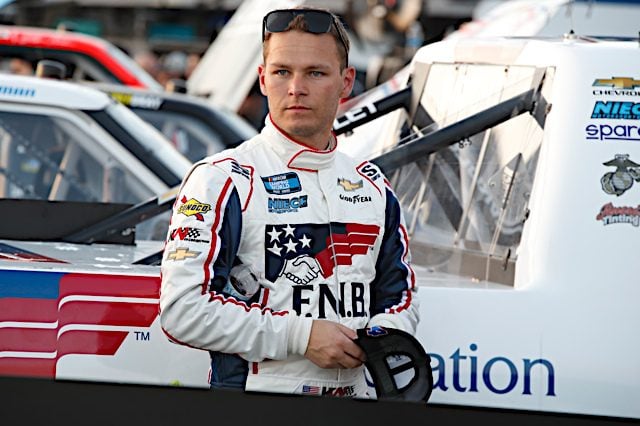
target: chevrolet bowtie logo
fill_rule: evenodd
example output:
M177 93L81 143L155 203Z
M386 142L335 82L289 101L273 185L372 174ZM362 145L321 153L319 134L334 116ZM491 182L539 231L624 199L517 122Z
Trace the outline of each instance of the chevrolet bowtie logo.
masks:
M179 248L174 251L170 252L167 257L167 260L181 261L186 259L193 258L197 257L201 252L191 251L187 248Z
M616 88L621 89L632 89L640 86L640 80L636 80L632 78L628 77L613 77L609 79L596 79L593 84L593 86L607 86Z
M342 178L338 178L337 183L344 188L345 191L353 191L359 189L363 187L363 183L361 179L360 181L354 183L347 179Z

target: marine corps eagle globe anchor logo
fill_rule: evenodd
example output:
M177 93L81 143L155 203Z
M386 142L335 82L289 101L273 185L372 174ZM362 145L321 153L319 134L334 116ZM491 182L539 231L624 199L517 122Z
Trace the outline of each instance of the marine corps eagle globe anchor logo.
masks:
M619 196L628 190L633 185L634 179L636 182L640 181L640 165L629 159L629 154L616 154L613 159L603 163L606 166L616 167L615 171L606 173L602 176L601 180L602 189L608 194Z

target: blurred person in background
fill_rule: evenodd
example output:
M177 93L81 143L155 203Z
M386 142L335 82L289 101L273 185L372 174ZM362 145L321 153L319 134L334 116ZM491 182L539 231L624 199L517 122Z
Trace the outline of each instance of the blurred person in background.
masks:
M415 22L419 22L422 10L422 0L350 0L350 14L353 27L358 37L370 42L384 46L388 53L402 55L397 51L403 49L407 32Z
M187 62L188 58L186 53L180 50L174 50L160 57L160 70L156 79L166 88L168 83L172 80L186 80L185 74L187 69Z
M12 58L9 60L8 69L9 73L20 75L34 75L35 70L33 66L30 61L25 60L21 58Z
M134 61L139 65L153 77L157 80L160 69L160 63L157 55L153 51L144 49L136 52L133 56Z
M266 97L261 92L259 82L256 82L238 109L237 113L244 118L255 128L259 131L263 128L265 118L268 112L268 105Z
M199 63L201 58L201 55L196 53L191 53L187 55L186 64L184 72L184 77L187 81Z
M367 69L366 88L370 88L387 80L410 61L418 47L424 43L424 29L420 20L423 7L423 0L351 0L346 14L347 20L354 30L358 41L376 53L371 55Z

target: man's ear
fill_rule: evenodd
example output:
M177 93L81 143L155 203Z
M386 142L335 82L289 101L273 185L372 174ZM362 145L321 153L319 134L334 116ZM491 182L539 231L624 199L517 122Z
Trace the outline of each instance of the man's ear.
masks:
M341 98L345 98L349 97L352 91L355 81L356 72L355 67L351 66L344 69L343 72L343 88L340 95Z
M267 96L266 92L264 79L265 77L266 68L264 64L260 64L258 67L258 72L260 89L261 93L265 96Z

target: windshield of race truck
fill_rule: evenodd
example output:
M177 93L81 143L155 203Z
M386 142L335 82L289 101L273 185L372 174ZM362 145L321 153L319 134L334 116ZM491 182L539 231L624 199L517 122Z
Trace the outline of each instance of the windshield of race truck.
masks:
M8 103L0 105L0 198L19 199L137 204L166 191L169 187L121 145L111 134L91 120L82 112L41 105L20 105ZM164 227L168 225L168 214L139 225L141 238L160 239L164 237ZM114 103L113 108L127 108ZM175 182L180 182L176 175Z
M528 214L528 202L543 136L543 129L531 114L526 113L514 117L502 123L406 165L390 173L389 177L404 209L411 241L413 262L431 272L454 275L480 282L491 282L513 285L514 267L524 223ZM424 71L429 73L419 102L434 122L427 128L412 128L411 134L401 144L465 119L498 103L536 87L540 84L540 70L533 67L472 64L434 64ZM551 78L547 75L546 84L550 84Z

